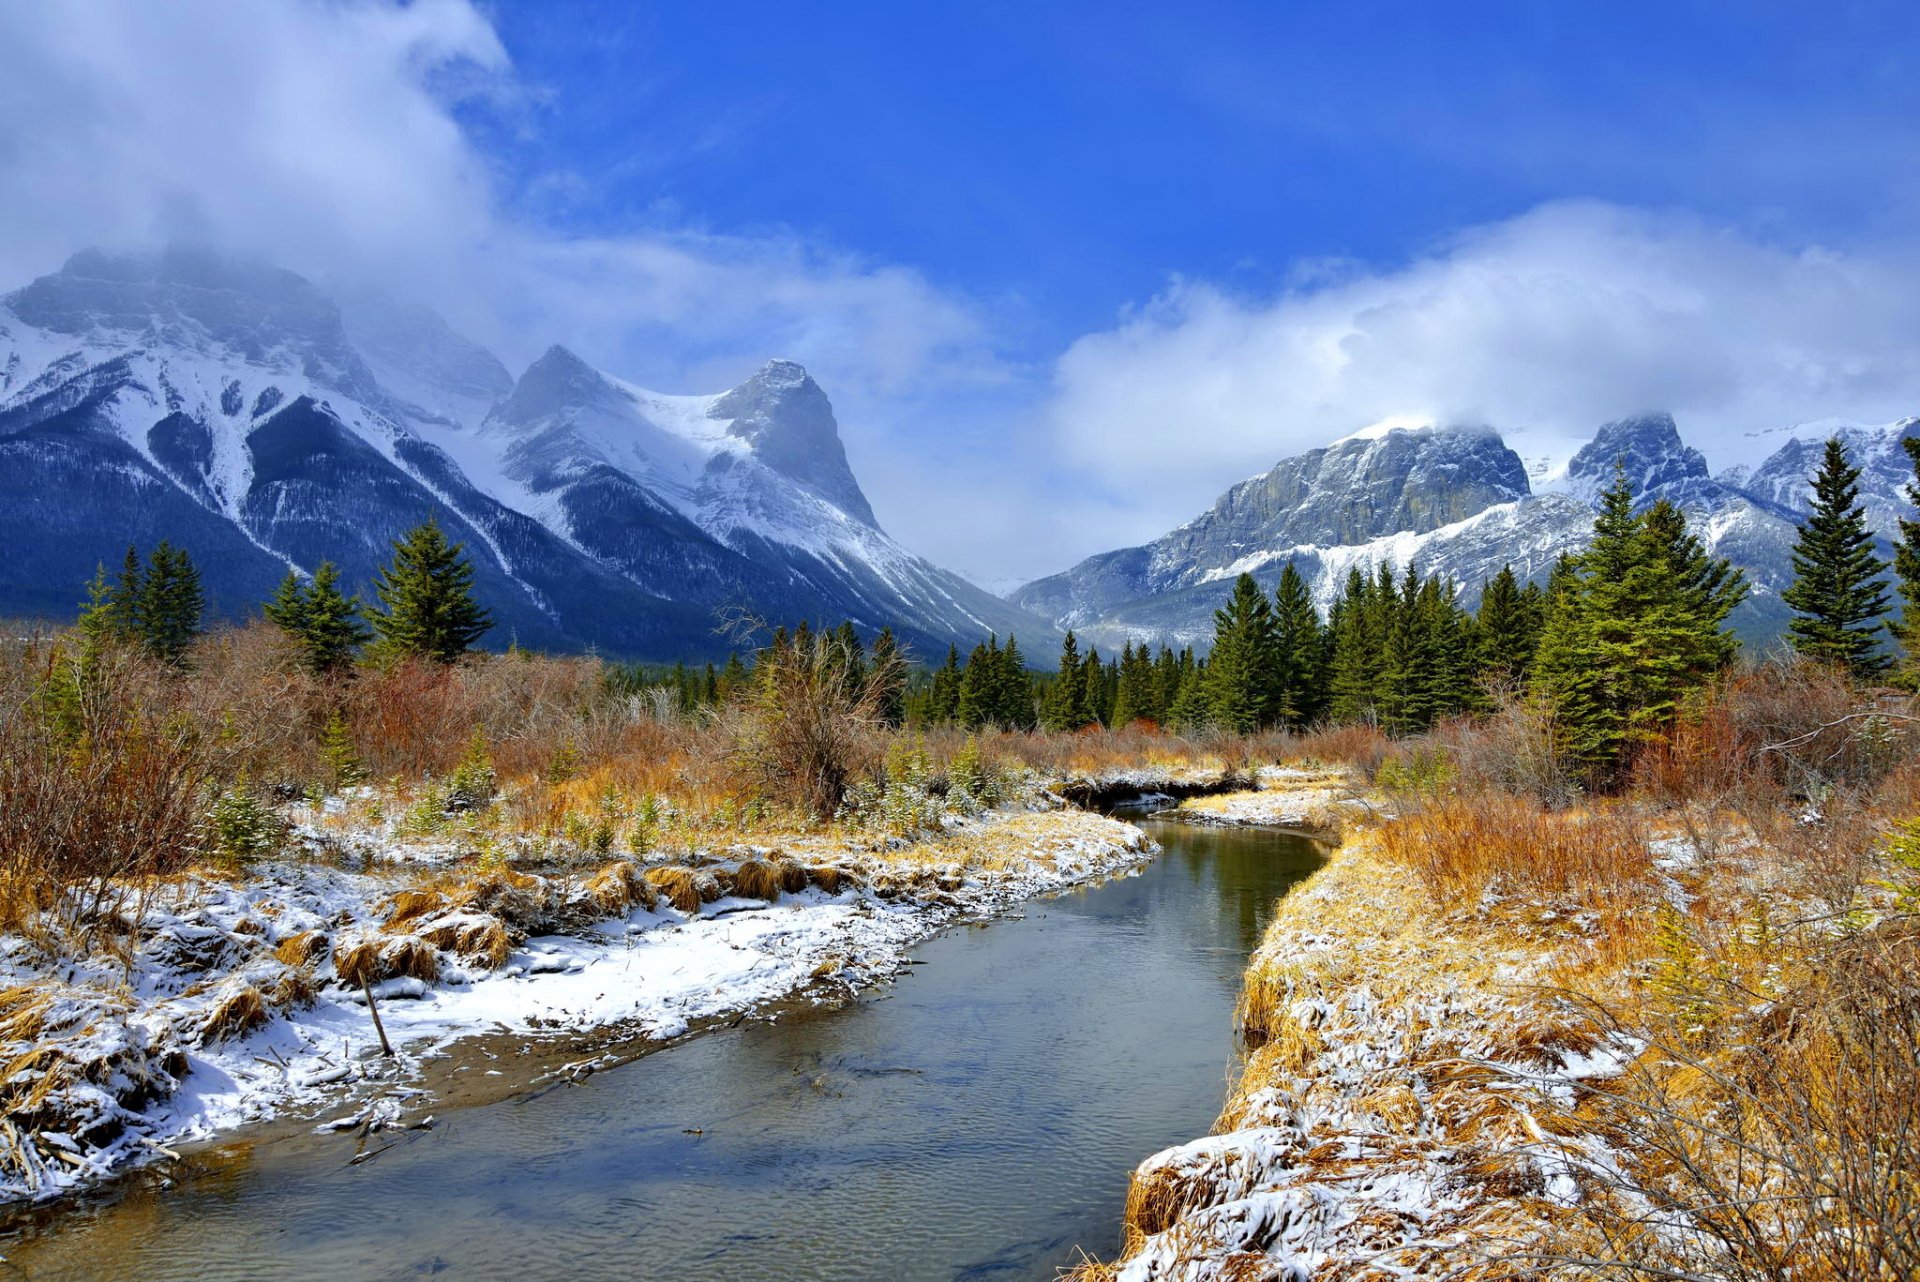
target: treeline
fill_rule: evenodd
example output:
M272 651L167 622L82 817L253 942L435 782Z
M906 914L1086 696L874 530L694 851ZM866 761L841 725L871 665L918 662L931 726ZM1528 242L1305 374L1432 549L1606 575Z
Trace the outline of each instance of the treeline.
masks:
M1604 782L1679 715L1689 698L1728 666L1739 647L1725 620L1749 593L1745 577L1724 559L1709 557L1677 508L1662 499L1638 512L1623 470L1603 498L1588 548L1560 558L1544 585L1521 581L1509 565L1482 586L1477 611L1467 611L1454 581L1385 563L1368 572L1353 568L1324 618L1293 565L1284 567L1272 597L1244 573L1216 617L1208 653L1128 643L1108 659L1067 633L1054 676L1026 674L1016 643L980 645L963 665L952 648L923 691L909 698L909 719L922 724L1069 731L1149 722L1183 732L1214 729L1243 733L1328 723L1371 723L1394 735L1416 734L1447 718L1487 711L1506 699L1523 700L1550 725L1554 746L1588 782ZM1920 519L1904 520L1892 563L1880 559L1858 495L1859 472L1837 440L1828 442L1793 558L1796 579L1783 598L1795 612L1788 638L1801 657L1844 666L1854 678L1920 682ZM1920 439L1904 440L1917 472L1908 498L1920 506ZM1890 623L1889 569L1905 605L1899 621Z

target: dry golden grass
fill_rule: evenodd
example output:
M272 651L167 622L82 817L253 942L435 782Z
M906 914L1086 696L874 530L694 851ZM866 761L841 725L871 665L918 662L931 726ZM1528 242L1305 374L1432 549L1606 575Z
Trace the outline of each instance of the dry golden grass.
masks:
M722 897L722 887L713 873L680 865L668 865L647 870L645 878L659 894L681 913L689 915L697 914L703 904L714 902Z
M412 935L362 935L334 942L333 961L336 974L344 984L355 987L397 977L410 977L429 982L437 981L440 974L440 957L436 948L425 940Z
M436 948L457 954L464 963L496 969L507 961L513 950L513 939L507 927L498 919L487 914L457 913L421 923L417 929L417 937Z
M267 1002L260 990L250 985L242 985L225 996L210 1009L201 1028L202 1041L214 1042L242 1036L266 1024L271 1017Z
M744 898L771 901L778 899L784 887L784 876L776 865L758 860L748 859L729 870L719 870L715 876L729 893Z
M295 934L281 941L274 950L274 958L291 967L307 966L326 953L329 946L329 939L326 933L318 930L310 930Z
M588 900L607 918L623 917L636 909L649 910L654 907L657 899L654 887L634 864L626 861L614 861L604 866L585 880L582 889Z

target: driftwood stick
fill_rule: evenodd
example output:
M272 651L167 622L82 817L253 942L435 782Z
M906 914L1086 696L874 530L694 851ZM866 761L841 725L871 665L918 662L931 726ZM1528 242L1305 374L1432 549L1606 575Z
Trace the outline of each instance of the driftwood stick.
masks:
M370 1014L381 1044L382 1052L385 1057L392 1058L394 1053L386 1033L368 980L362 976L362 988L368 1004Z

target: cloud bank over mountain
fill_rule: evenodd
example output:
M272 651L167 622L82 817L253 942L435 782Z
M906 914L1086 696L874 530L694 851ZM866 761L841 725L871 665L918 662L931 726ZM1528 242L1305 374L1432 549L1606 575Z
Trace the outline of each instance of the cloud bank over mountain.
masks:
M1814 417L1886 422L1920 407L1920 260L1910 243L1869 243L1857 227L1819 245L1810 234L1614 202L1499 198L1455 217L1480 220L1398 260L1296 262L1279 289L1220 274L1116 277L1111 299L1165 287L1117 312L1080 301L1039 325L1047 301L939 276L819 230L745 215L710 225L704 211L649 197L644 156L627 176L601 172L548 143L558 112L594 109L571 80L544 82L517 63L503 13L467 0L229 5L218 0L75 0L0 8L0 170L16 197L0 208L0 283L17 284L51 270L80 247L202 241L290 267L347 294L371 285L430 304L518 368L554 341L647 386L689 391L736 384L771 357L801 360L832 392L851 456L885 525L918 550L999 585L1048 571L1096 549L1145 540L1203 505L1227 482L1378 420L1491 423L1525 456L1565 455L1600 422L1649 409L1671 410L1717 466L1740 460L1743 434ZM860 177L900 159L868 154L853 120L844 136L819 140L824 160L844 164L848 206L873 198ZM1022 204L1003 174L982 171L982 199ZM782 210L778 181L746 174L734 185L769 192L762 206ZM768 113L810 83L799 73L754 109ZM634 64L616 78L639 96L653 69ZM1247 250L1286 258L1283 227ZM620 199L585 203L566 195L624 184ZM1167 209L1121 205L1111 218L1166 218ZM658 56L698 62L699 49L656 48ZM1565 139L1541 138L1539 154L1563 154Z
M1758 454L1744 434L1830 416L1881 422L1920 410L1920 261L1904 246L1870 254L1779 244L1690 216L1633 210L1596 202L1562 202L1465 232L1394 270L1324 264L1275 297L1246 299L1204 282L1180 280L1108 331L1080 339L1060 358L1050 412L1064 445L1091 468L1125 471L1130 454L1171 438L1181 443L1155 464L1160 485L1190 495L1385 418L1498 426L1524 455L1564 458L1602 422L1651 409L1671 410L1717 466Z

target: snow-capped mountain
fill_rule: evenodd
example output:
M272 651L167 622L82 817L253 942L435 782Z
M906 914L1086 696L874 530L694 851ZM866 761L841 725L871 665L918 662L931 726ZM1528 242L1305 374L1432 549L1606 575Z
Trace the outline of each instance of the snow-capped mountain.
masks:
M1269 589L1289 561L1306 577L1324 611L1351 570L1388 562L1453 577L1472 605L1482 584L1508 563L1523 577L1543 580L1561 553L1581 548L1590 534L1596 500L1623 467L1641 505L1665 498L1680 507L1708 547L1746 570L1755 590L1732 622L1750 640L1763 644L1779 634L1787 613L1777 594L1791 581L1791 549L1827 428L1808 424L1756 468L1713 476L1702 453L1684 443L1670 414L1648 414L1605 424L1563 468L1529 466L1489 428L1374 428L1277 465L1272 471L1234 486L1206 513L1148 545L1097 555L1062 573L1027 584L1010 598L1109 649L1130 638L1205 644L1211 638L1213 610L1223 603L1236 576L1248 571ZM1920 429L1920 418L1875 428L1853 426L1842 436L1863 472L1862 498L1882 537L1892 537L1896 516L1913 511L1903 492L1913 472L1898 439Z
M0 299L0 528L15 554L0 568L0 612L69 615L96 563L117 564L126 546L170 539L193 552L217 610L240 615L264 597L289 567L306 572L329 558L364 589L397 534L433 512L475 559L478 593L496 618L495 641L656 657L711 655L727 647L714 631L722 610L743 609L772 621L852 619L871 631L888 624L924 653L1016 630L1042 643L1049 625L903 549L880 529L847 461L828 398L799 365L774 361L737 389L707 397L664 396L628 384L555 347L516 380L498 360L429 311L372 295L348 295L345 308L296 274L186 248L144 254L79 253L59 271Z

